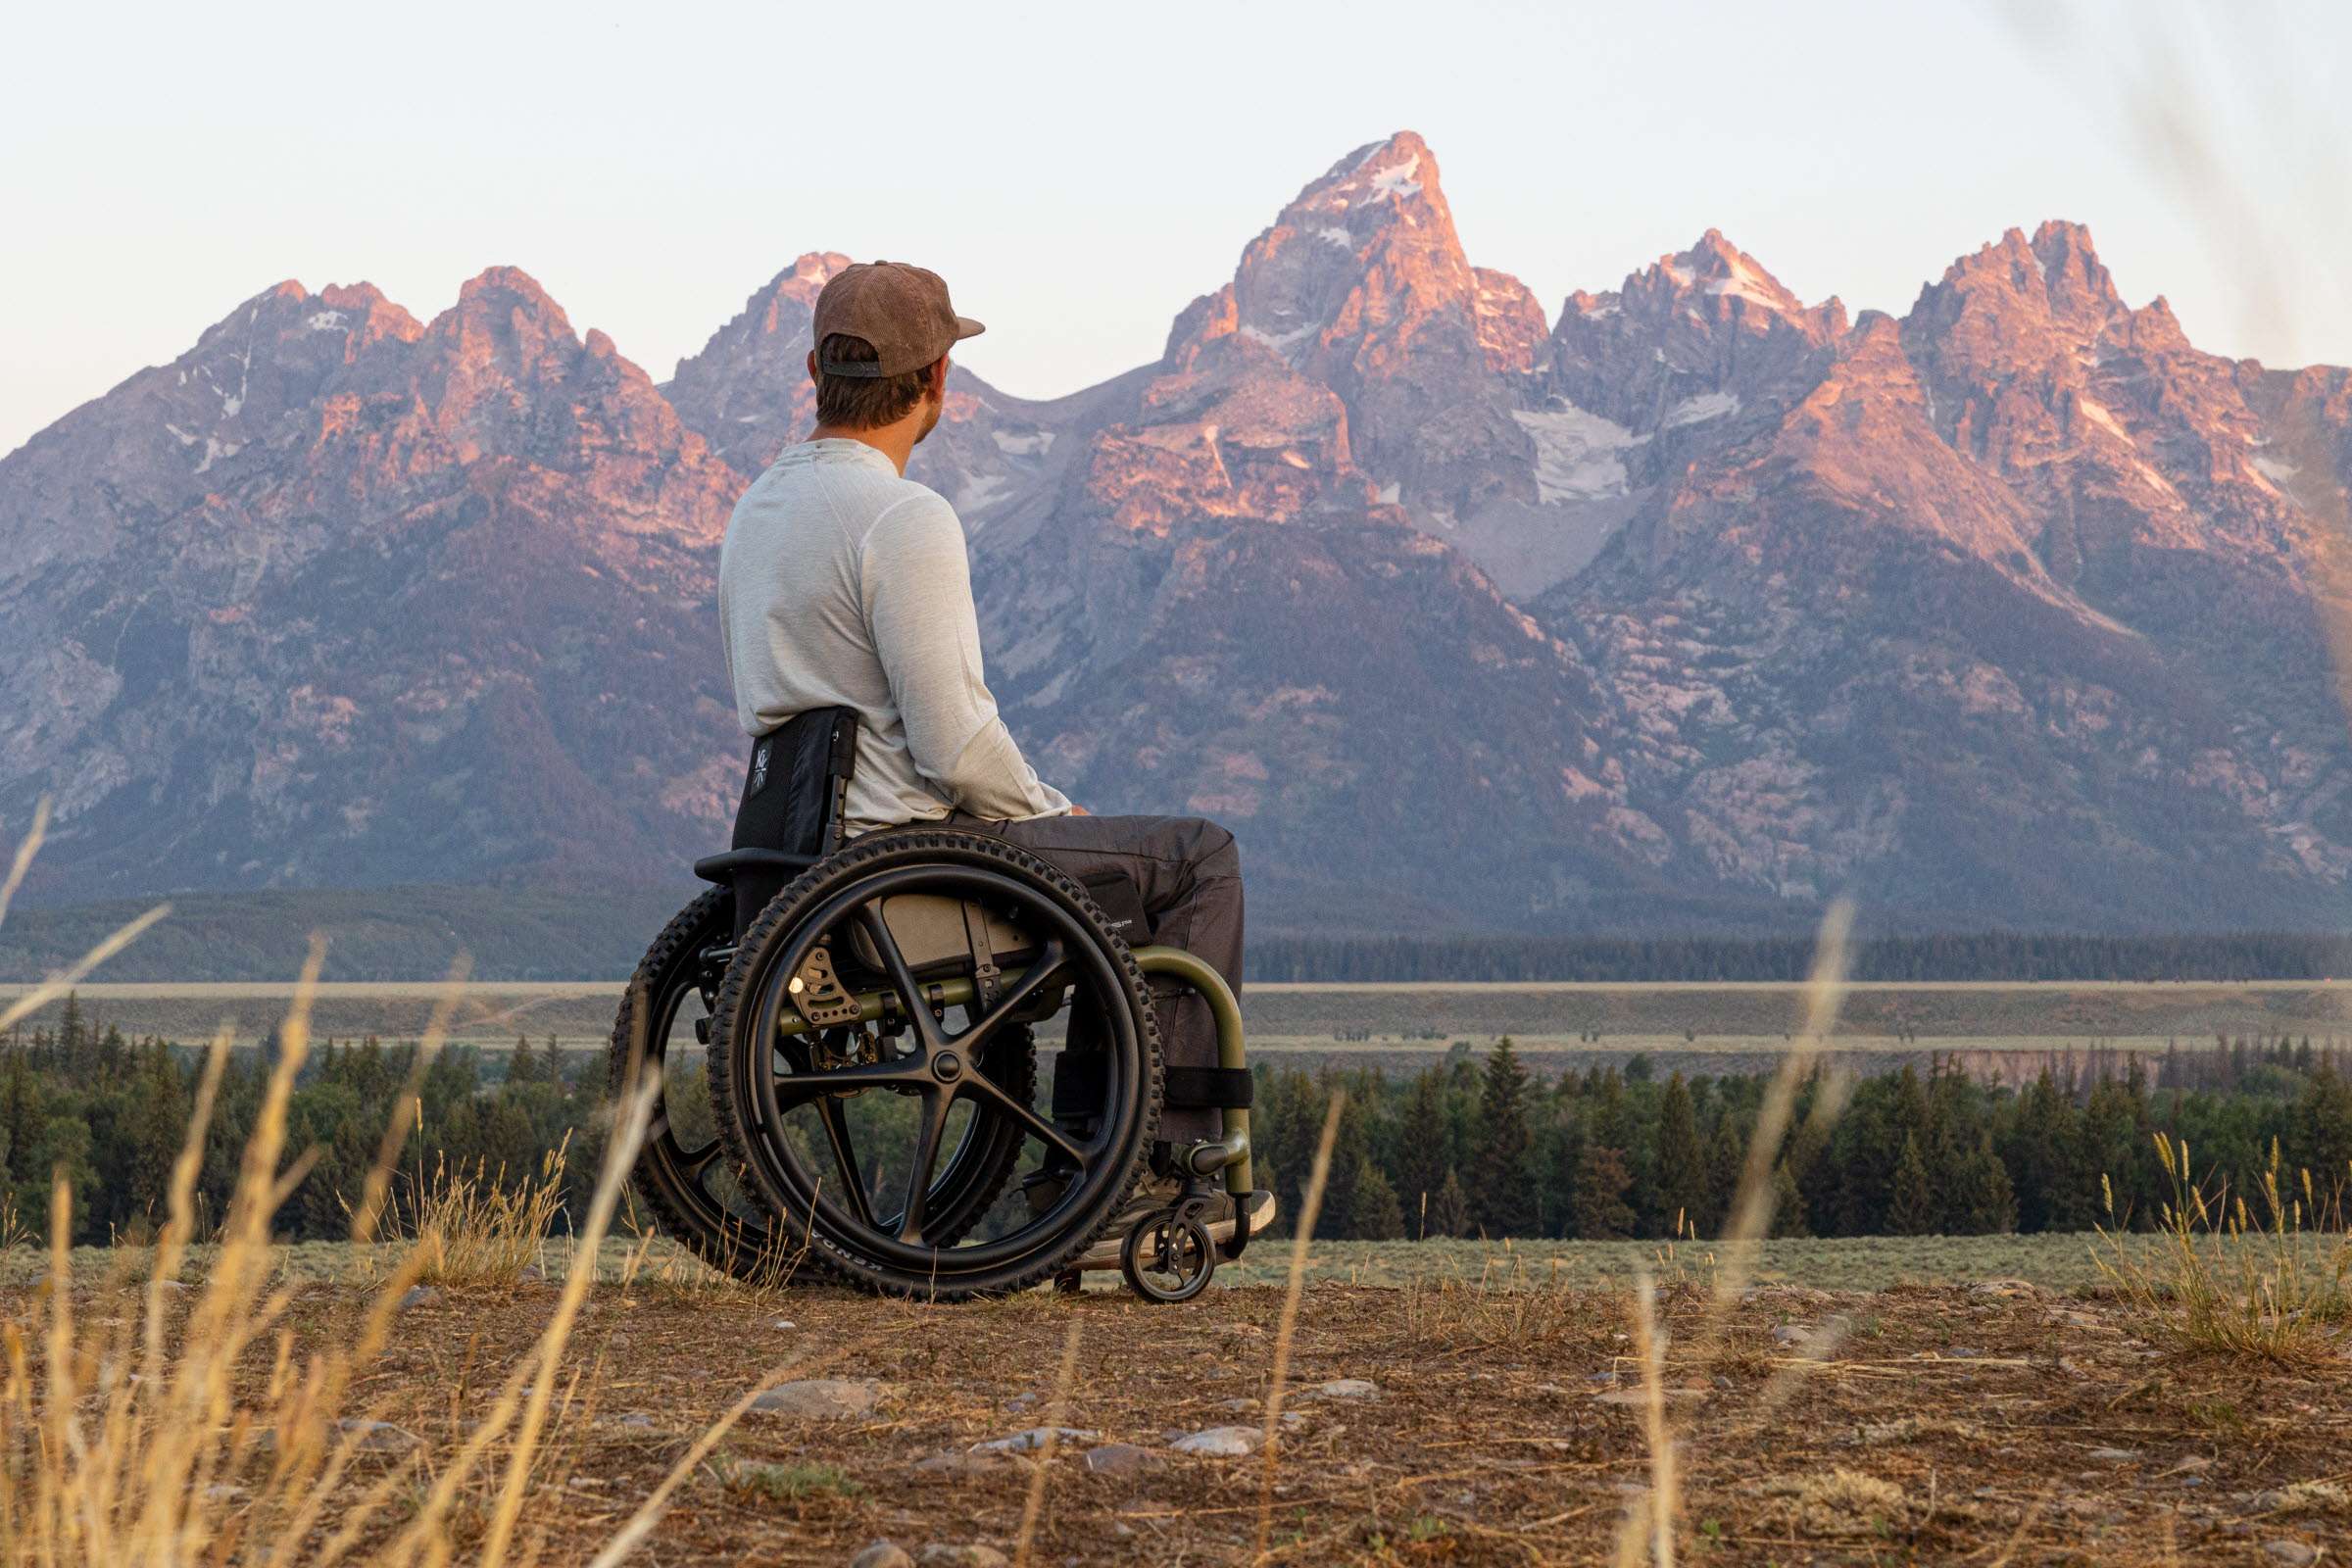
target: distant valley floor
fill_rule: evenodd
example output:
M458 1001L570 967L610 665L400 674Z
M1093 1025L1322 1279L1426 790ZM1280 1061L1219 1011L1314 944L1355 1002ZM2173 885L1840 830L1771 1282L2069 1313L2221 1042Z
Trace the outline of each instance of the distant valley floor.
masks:
M1304 1061L1337 1056L1361 1065L1412 1067L1466 1040L1477 1047L1511 1034L1540 1072L1643 1053L1698 1072L1760 1068L1784 1047L1801 1012L1801 988L1788 985L1336 985L1252 986L1244 998L1253 1051ZM2352 1037L2352 982L1856 985L1847 992L1836 1047L1870 1057L1933 1051L2018 1055L2100 1048L2144 1052L2211 1045L2217 1037ZM85 1014L133 1034L200 1042L227 1023L242 1042L262 1038L282 1015L293 991L289 984L86 984L77 994ZM497 1049L524 1036L576 1049L598 1049L609 1037L620 982L484 983L464 988L455 1038ZM328 983L314 1000L314 1029L332 1039L409 1040L420 1034L442 987L417 983ZM28 989L0 985L0 1004ZM27 1027L56 1018L54 1004Z

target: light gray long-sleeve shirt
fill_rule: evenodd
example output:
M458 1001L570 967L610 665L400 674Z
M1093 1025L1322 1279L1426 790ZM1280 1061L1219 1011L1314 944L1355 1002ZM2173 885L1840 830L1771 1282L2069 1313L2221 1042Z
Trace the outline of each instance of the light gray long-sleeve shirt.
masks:
M1008 733L985 682L963 530L948 501L900 473L886 455L855 439L827 439L791 446L757 479L733 510L721 551L718 587L722 636L742 730L761 736L810 709L841 706L859 711L858 754L845 811L850 832L942 818L956 808L991 820L1065 814L1071 803L1040 779Z

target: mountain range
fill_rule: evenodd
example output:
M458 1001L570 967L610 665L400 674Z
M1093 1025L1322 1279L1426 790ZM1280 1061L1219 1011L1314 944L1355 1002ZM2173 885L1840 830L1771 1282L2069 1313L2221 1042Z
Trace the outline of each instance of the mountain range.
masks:
M1199 811L1237 830L1263 929L1654 931L1796 924L1838 892L1896 922L2132 930L2331 924L2348 912L2352 759L2336 670L2352 371L2273 369L2195 349L2163 300L2128 306L2081 225L2013 230L1950 266L1901 318L1802 301L1717 231L1550 312L1522 283L1464 256L1430 148L1408 131L1348 154L1245 245L1232 279L1178 311L1160 360L1056 402L1024 402L956 369L945 418L909 471L954 501L969 532L992 688L1042 772L1096 809ZM789 265L661 385L514 268L492 268L422 323L372 288L277 285L0 461L0 822L56 801L35 889L51 903L160 893L480 883L513 889L661 883L725 839L742 759L714 627L714 556L734 498L811 419L804 361L814 295L848 258L814 251Z

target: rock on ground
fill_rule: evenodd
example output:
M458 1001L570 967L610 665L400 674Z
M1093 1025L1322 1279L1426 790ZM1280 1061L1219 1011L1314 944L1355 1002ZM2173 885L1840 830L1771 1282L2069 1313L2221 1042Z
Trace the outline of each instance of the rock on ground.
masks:
M1158 1468L1163 1462L1159 1455L1147 1448L1127 1444L1110 1444L1089 1450L1084 1456L1084 1463L1089 1473L1108 1475L1125 1475Z
M1223 1426L1196 1432L1177 1440L1172 1446L1178 1451L1192 1454L1218 1457L1237 1457L1255 1452L1262 1441L1262 1432L1256 1428L1234 1426Z
M859 1551L851 1561L850 1568L913 1568L914 1559L896 1544L886 1539L877 1539Z
M869 1414L897 1390L872 1379L811 1379L783 1383L757 1397L750 1408L754 1411L814 1419L844 1419Z
M1002 1551L984 1544L956 1544L934 1543L922 1547L915 1560L929 1568L1006 1568L1008 1560Z
M1060 1444L1092 1442L1101 1437L1099 1432L1063 1427L1058 1428L1037 1427L998 1439L985 1441L973 1446L972 1452L1026 1452L1041 1449L1051 1436Z
M343 1419L335 1423L337 1432L349 1438L354 1448L361 1451L405 1453L416 1447L420 1441L416 1435L388 1422L360 1419Z

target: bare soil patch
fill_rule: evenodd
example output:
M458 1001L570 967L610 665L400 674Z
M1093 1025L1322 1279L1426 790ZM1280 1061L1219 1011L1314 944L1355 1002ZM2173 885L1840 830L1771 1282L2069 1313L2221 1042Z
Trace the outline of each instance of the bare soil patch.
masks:
M1028 1560L1035 1563L1233 1563L1252 1560L1268 1465L1262 1452L1222 1458L1177 1450L1177 1440L1217 1427L1263 1428L1281 1290L1219 1287L1186 1307L1148 1307L1107 1292L967 1305L897 1303L808 1287L764 1296L643 1281L597 1286L572 1344L570 1384L524 1520L545 1563L585 1562L724 1409L776 1370L845 1383L748 1417L681 1491L637 1563L846 1563L869 1542L1016 1553L1033 1477L1046 1481ZM2315 1373L2156 1351L2117 1302L2015 1282L1858 1293L1768 1285L1737 1307L1720 1353L1701 1366L1685 1357L1706 1305L1694 1287L1666 1292L1668 1407L1680 1436L1685 1560L1764 1564L1928 1561L2307 1562L2352 1533L2352 1389L2338 1368ZM1626 1297L1592 1288L1496 1290L1426 1281L1396 1289L1314 1283L1300 1311L1271 1485L1270 1556L1280 1562L1574 1563L1610 1560L1628 1499L1650 1480ZM350 1406L420 1441L370 1445L343 1484L357 1490L405 1465L422 1478L465 1438L469 1412L537 1338L557 1300L552 1285L436 1292L408 1308ZM302 1284L290 1320L297 1338L347 1333L369 1298L350 1284ZM1048 1423L1070 1324L1082 1329L1053 1455L974 1448ZM12 1317L38 1307L13 1290Z

